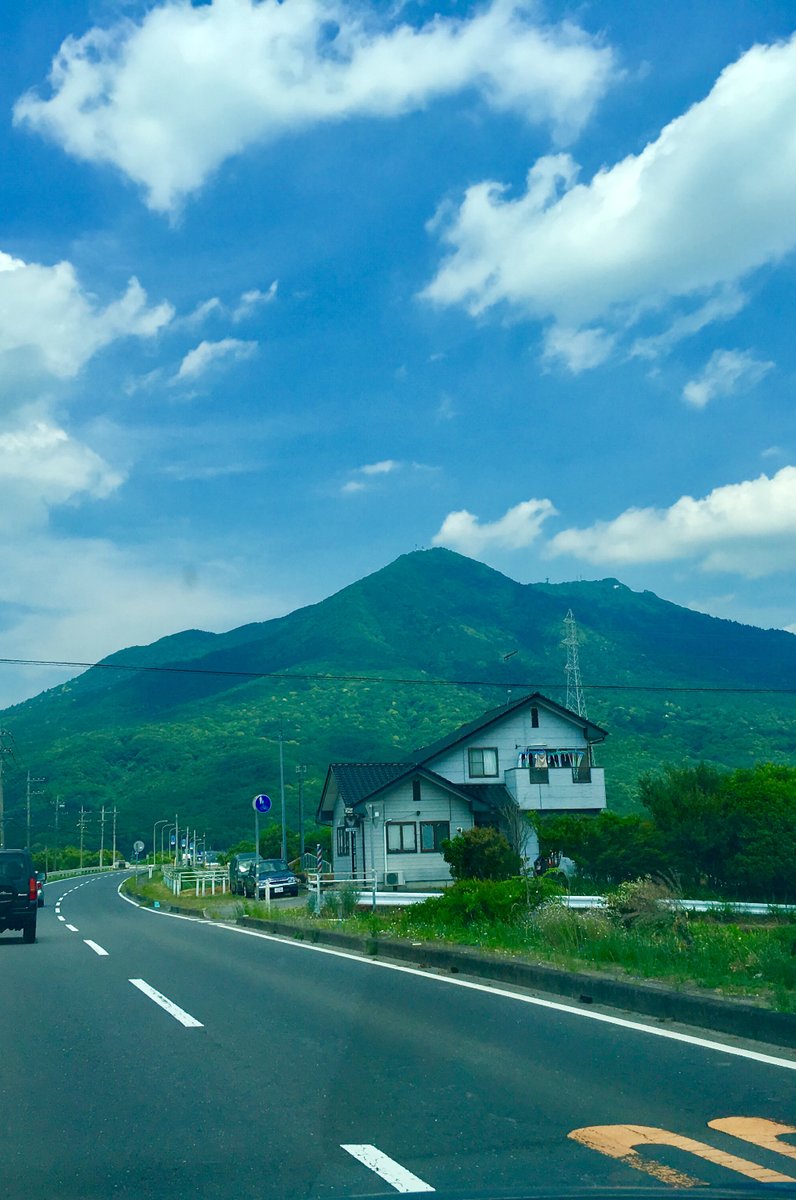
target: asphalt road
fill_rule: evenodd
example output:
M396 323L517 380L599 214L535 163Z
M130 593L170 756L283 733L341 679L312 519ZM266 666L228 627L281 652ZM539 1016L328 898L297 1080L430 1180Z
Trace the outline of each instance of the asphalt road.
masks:
M423 1187L445 1193L627 1186L641 1188L693 1179L727 1187L796 1174L796 1073L793 1054L705 1033L715 1046L653 1034L624 1013L617 1024L568 1002L541 1006L532 995L424 973L137 908L116 895L120 875L48 883L37 945L25 946L14 933L0 935L0 1073L3 1101L0 1129L0 1183L6 1200L111 1196L256 1197L260 1200L384 1194ZM716 1130L708 1122L735 1118L746 1123ZM646 1140L668 1143L631 1149Z

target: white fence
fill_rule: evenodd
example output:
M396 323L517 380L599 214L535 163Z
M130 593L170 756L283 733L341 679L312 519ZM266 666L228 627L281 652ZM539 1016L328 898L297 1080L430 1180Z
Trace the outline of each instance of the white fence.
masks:
M226 870L217 869L199 870L176 870L172 867L165 866L162 875L164 885L170 889L174 895L179 895L186 891L193 891L197 897L209 895L224 894L228 891L228 875Z

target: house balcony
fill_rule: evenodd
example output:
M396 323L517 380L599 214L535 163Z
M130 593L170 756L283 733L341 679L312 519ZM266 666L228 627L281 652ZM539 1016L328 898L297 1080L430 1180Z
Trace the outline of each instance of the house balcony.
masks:
M596 811L606 808L604 769L593 767L575 769L568 767L535 769L526 767L507 769L504 773L504 784L521 809L531 811L556 811L573 810Z

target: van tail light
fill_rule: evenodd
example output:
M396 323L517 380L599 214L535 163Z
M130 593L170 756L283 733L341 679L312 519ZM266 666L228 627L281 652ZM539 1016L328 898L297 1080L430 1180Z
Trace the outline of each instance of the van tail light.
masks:
M36 900L38 896L37 880L35 876L29 879L29 900Z

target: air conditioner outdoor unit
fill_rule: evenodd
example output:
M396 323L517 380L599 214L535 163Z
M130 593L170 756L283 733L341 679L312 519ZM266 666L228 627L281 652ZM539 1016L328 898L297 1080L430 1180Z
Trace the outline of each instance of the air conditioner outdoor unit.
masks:
M405 874L403 870L394 870L385 873L385 884L388 886L403 886L405 883Z

